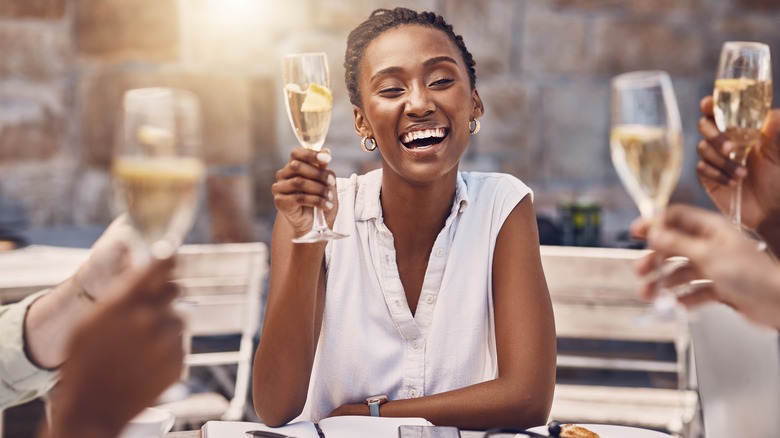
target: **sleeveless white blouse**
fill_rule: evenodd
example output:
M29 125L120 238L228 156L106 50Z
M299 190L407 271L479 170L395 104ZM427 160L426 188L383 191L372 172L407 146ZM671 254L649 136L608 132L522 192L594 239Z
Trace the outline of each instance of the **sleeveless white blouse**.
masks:
M362 403L367 396L387 394L390 400L419 397L456 389L496 378L497 367L492 289L493 255L497 236L507 216L531 190L514 176L496 173L460 172L452 210L432 249L415 315L411 314L397 269L393 235L384 224L380 202L381 169L363 175L337 179L339 210L334 227L336 231L349 234L347 238L331 241L326 248L326 299L321 332L316 351L306 404L299 419L318 421L344 403Z

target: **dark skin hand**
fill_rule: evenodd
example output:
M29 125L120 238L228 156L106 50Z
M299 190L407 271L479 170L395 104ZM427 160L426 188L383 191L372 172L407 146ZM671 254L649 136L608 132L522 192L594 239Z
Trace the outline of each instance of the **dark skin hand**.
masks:
M327 148L318 152L301 147L297 147L291 153L291 157L285 166L276 173L276 181L272 186L272 192L276 208L289 223L294 230L296 237L304 234L310 230L312 225L312 207L319 207L325 212L327 221L331 227L337 211L337 197L335 191L335 173L326 166L331 160L330 152Z
M703 116L699 121L699 130L704 139L696 146L700 159L696 167L697 176L710 197L721 212L728 214L730 207L731 194L739 178L743 180L742 207L742 221L744 226L759 233L776 255L780 249L780 231L776 225L780 222L780 109L769 111L762 130L761 143L755 147L748 157L746 167L741 167L729 158L729 153L734 150L735 144L728 140L727 136L719 131L715 123L713 113L713 100L710 95L702 99L700 106Z
M155 260L147 267L131 271L117 278L110 286L113 290L110 299L96 307L76 329L67 359L62 369L62 379L53 409L53 427L48 438L67 438L115 437L130 420L144 408L153 404L156 398L180 377L183 357L182 338L183 323L173 310L171 302L178 294L177 288L170 280L174 264L173 259Z

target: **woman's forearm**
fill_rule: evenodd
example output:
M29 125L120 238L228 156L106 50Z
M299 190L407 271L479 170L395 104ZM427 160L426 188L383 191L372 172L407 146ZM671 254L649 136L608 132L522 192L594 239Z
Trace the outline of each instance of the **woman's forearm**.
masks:
M324 286L322 275L322 263L325 244L286 245L286 249L279 249L284 244L277 246L278 253L273 255L272 267L273 271L261 338L255 357L253 375L253 394L256 412L267 424L275 426L287 423L300 413L305 402L318 338L322 312L321 291Z
M507 378L493 380L473 385L460 389L419 398L391 400L381 406L379 415L391 417L422 417L437 425L455 426L461 429L482 430L497 427L527 428L545 424L548 418L552 402L554 382L547 382L543 384L534 383L532 388ZM334 415L368 415L368 407L364 404L346 405L334 412Z

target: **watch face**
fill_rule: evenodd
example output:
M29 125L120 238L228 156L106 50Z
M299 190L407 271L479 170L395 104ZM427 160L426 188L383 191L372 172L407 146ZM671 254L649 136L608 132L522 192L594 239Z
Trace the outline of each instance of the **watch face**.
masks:
M369 404L380 404L386 402L388 400L386 395L379 395L377 396L373 396L366 399L366 403Z

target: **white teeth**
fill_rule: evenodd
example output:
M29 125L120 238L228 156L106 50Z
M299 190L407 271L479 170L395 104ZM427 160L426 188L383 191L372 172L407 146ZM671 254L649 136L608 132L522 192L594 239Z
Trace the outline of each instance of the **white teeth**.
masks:
M435 137L438 138L442 138L445 136L445 132L444 128L436 128L434 129L428 129L408 132L402 135L402 139L401 139L403 143L409 143L415 140Z

